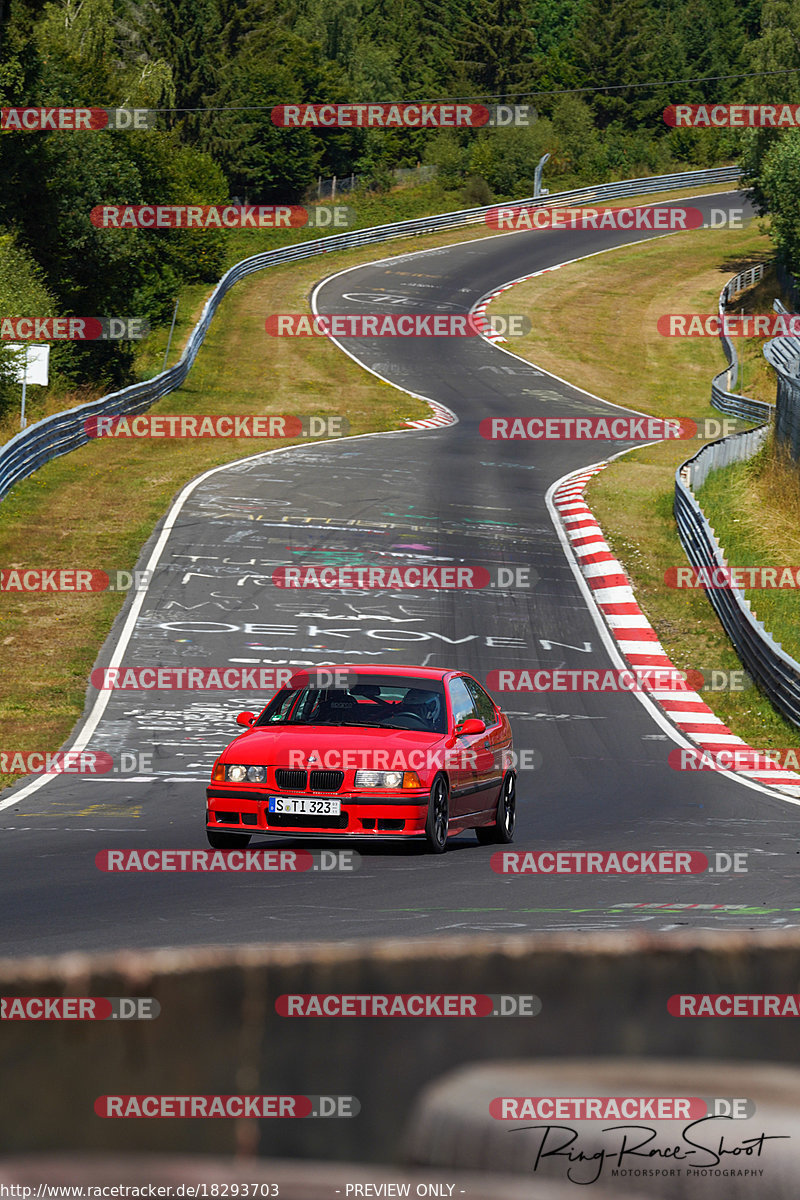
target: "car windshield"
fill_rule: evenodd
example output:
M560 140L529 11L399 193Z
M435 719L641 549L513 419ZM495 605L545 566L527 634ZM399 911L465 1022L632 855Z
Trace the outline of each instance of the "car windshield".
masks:
M298 690L284 689L276 695L254 724L258 725L351 726L416 730L439 734L447 733L447 722L443 686L437 680L387 677L378 681L366 678L352 682L348 688L324 688L308 687Z

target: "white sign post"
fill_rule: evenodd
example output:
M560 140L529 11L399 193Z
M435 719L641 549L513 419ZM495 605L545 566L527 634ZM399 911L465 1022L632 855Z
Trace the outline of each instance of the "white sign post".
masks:
M21 420L20 425L21 430L25 428L27 423L25 415L26 389L28 384L42 386L48 386L49 345L41 345L8 343L8 349L18 352L12 369L16 381L22 383Z

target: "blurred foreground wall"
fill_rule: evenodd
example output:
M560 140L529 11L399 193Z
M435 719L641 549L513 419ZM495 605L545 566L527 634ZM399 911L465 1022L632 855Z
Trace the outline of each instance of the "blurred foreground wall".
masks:
M422 1088L453 1067L484 1060L565 1056L638 1056L798 1063L797 1018L674 1018L666 1012L672 993L800 993L800 933L639 935L547 935L318 945L164 951L0 961L1 996L155 996L162 1015L152 1022L0 1022L0 1150L5 1153L93 1149L218 1153L238 1152L375 1162L395 1160L412 1103ZM361 1101L361 1114L355 1119L246 1121L173 1119L110 1120L96 1117L92 1105L100 1094L353 1094ZM540 1015L530 1018L290 1018L277 1016L274 1002L281 993L536 993L543 1003Z

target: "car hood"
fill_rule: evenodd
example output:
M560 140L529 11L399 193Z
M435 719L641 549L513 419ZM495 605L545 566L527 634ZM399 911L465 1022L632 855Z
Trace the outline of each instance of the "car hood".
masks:
M241 762L258 765L266 764L295 767L306 764L308 756L314 752L321 761L311 766L325 766L324 758L327 753L342 754L381 750L390 754L408 752L432 747L447 740L447 735L419 731L350 727L324 727L291 726L283 728L258 727L246 731L229 745L221 756L223 762ZM299 752L303 755L302 763L297 762Z

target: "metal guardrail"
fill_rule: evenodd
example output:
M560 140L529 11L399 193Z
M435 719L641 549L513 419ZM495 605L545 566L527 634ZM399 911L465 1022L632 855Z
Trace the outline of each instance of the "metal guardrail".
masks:
M674 511L682 544L692 567L710 570L728 565L714 532L693 492L705 482L710 472L752 457L763 445L769 431L769 420L776 411L774 406L729 392L718 383L726 375L726 389L735 385L738 375L738 360L733 342L721 333L722 344L730 365L727 371L716 376L712 384L712 404L721 411L747 419L767 418L767 422L755 429L724 438L705 447L680 467L676 475ZM779 711L795 724L800 724L800 664L788 655L754 615L742 589L707 589L706 594L744 666ZM720 316L724 313L730 298L762 277L764 268L762 264L734 277L723 288L719 302ZM786 355L792 347L778 347L779 354Z
M800 376L800 346L797 338L779 337L766 342L763 352L768 362L778 371L790 376ZM773 310L777 313L783 315L791 315L789 311L777 297L773 302Z
M708 588L706 594L745 668L777 709L794 724L800 725L800 664L783 650L752 612L749 602L740 588ZM722 549L692 490L702 485L711 471L752 457L764 443L770 427L765 424L758 428L724 438L703 448L677 470L675 485L674 512L682 545L692 566L712 571L716 568L728 566Z
M176 365L154 377L103 397L95 401L43 419L13 437L0 451L0 500L6 495L12 486L54 458L83 446L90 440L83 425L89 417L139 413L182 384L187 376L221 300L235 283L255 271L332 252L404 237L409 237L481 223L487 212L498 207L494 204L429 217L407 220L329 236L261 253L241 261L228 270L216 286L188 340L184 352ZM513 201L515 205L554 207L586 201L598 201L733 181L741 174L739 167L730 166L703 171L685 172L614 182L540 197Z
M763 354L776 371L777 379L777 389L775 411L775 427L776 441L786 444L793 459L800 460L800 346L797 338L785 336L773 339L765 345ZM774 312L784 315L791 314L777 298L773 303Z
M737 384L739 376L739 363L735 345L722 331L719 337L728 363L727 369L717 374L711 382L711 404L718 410L728 415L752 421L770 420L775 406L731 391ZM759 264L734 277L726 283L720 294L718 307L719 315L723 317L731 298L763 277L765 265Z
M764 420L757 428L723 438L705 447L679 467L675 479L674 513L681 542L692 567L712 572L715 568L728 566L724 553L694 493L694 489L702 486L712 471L752 458L767 440L772 416L776 416L776 431L780 416L780 403L774 406L729 392L727 388L735 385L738 375L738 359L732 341L720 334L730 368L715 377L712 383L712 404L725 413L751 420ZM778 710L794 724L800 725L800 663L787 654L755 616L742 588L706 588L706 595L746 670ZM790 339L777 339L764 348L764 353L783 379L783 371L797 362L797 350ZM730 298L762 277L764 266L760 264L730 279L721 292L718 311L723 314ZM775 301L776 311L787 312L779 302ZM793 382L800 396L800 377ZM719 384L724 375L726 379L726 389ZM772 346L775 359L766 352Z
M787 296L794 311L800 310L800 289L796 278L788 269L782 261L780 257L776 257L774 267L781 293Z

